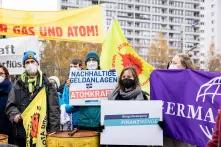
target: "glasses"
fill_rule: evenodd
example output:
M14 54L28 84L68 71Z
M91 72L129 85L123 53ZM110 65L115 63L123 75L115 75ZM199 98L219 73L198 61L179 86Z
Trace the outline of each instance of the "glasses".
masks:
M5 73L1 72L0 71L0 76L5 75Z

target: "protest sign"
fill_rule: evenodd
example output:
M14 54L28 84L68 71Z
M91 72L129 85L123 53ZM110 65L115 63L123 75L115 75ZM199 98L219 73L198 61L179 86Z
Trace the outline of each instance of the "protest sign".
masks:
M100 100L108 99L107 98L108 94L112 92L115 87L117 83L117 78L116 73L115 71L103 70L71 70L69 76L71 84L70 85L70 103L74 105L100 105Z
M101 102L101 125L104 125L104 129L101 134L101 144L122 145L163 145L163 133L162 129L158 126L158 122L162 120L162 101L114 101L106 100Z

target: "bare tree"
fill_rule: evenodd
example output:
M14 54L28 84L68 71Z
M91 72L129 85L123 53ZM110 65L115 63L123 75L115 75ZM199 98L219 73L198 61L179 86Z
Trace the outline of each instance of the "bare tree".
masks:
M211 71L221 71L221 59L220 61L221 57L221 54L219 54L215 51L215 47L213 42L212 42L208 50L208 70Z
M154 68L164 69L166 68L168 63L172 58L175 53L175 49L170 49L168 45L167 41L164 37L162 33L159 33L154 41L152 42L148 51L148 62L153 65L156 67Z
M44 73L45 73L49 76L56 75L54 76L58 76L63 82L67 78L69 70L69 65L72 59L77 58L82 60L84 64L84 62L86 53L90 50L94 50L98 52L99 54L101 51L101 44L84 43L80 42L73 42L55 41L46 41L46 43L43 51L41 57L41 67Z

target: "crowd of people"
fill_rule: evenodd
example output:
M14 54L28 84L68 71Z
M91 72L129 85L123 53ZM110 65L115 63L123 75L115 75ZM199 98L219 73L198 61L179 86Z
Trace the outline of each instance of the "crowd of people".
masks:
M23 58L23 65L25 72L12 82L10 80L10 74L6 68L2 65L0 65L0 99L1 97L0 106L0 133L9 135L8 144L14 144L20 147L24 147L25 145L26 134L23 126L21 113L26 109L33 99L43 87L46 87L47 103L47 131L48 133L66 130L92 130L100 132L103 128L100 123L100 106L74 106L69 103L69 91L70 81L67 77L65 84L61 84L57 76L52 76L48 78L41 71L39 65L39 61L36 56L36 53L32 51L25 51ZM142 91L136 70L132 67L127 67L122 70L116 87L108 97L109 100L146 100L150 99L148 93ZM194 69L194 67L189 56L182 54L177 54L168 64L167 69ZM100 64L99 55L93 51L89 51L85 58L85 70L100 70ZM169 147L189 147L194 146L168 137L164 137L164 146ZM217 126L215 131L216 135L215 140L213 136L213 141L209 141L208 147L218 146L220 138L220 117L219 117ZM79 59L73 59L70 63L70 68L73 70L83 70L83 61ZM159 126L163 129L163 125Z

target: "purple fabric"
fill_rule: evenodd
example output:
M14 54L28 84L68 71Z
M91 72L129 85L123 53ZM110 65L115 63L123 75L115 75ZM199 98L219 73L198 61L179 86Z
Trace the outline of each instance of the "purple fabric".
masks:
M221 72L210 72L191 70L187 70L157 70L153 71L150 77L150 83L151 87L150 92L151 99L156 100L163 100L163 119L165 123L164 135L184 142L204 147L208 141L211 136L217 114L221 104Z

